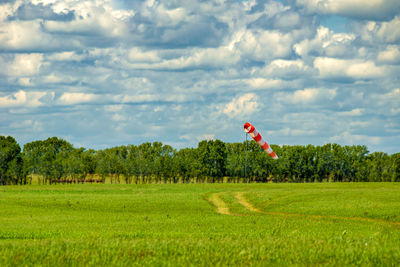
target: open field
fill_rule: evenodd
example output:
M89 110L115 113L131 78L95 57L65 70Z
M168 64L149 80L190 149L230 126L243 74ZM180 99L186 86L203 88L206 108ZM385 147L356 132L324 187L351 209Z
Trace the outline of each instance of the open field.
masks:
M140 265L169 265L173 266L202 265L266 266L271 265L329 265L396 266L400 261L400 183L325 183L321 184L175 184L125 185L93 184L38 186L0 186L0 266L19 266L23 265L60 266L110 265L115 266Z

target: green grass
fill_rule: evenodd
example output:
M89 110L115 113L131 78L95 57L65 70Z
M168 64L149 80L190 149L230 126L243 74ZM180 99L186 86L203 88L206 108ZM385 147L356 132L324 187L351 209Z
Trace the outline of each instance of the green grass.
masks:
M400 259L400 183L335 183L331 184L212 184L98 185L6 186L0 188L0 266L112 266L150 265L155 266L225 266L318 265L341 266L398 266ZM229 209L230 215L219 214L211 199L216 193ZM247 201L259 211L252 211L240 204L237 196L240 191Z

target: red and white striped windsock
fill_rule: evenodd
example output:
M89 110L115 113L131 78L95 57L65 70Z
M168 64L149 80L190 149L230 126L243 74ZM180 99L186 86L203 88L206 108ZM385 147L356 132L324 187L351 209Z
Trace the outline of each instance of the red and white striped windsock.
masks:
M244 130L245 132L250 134L250 135L266 152L274 159L278 159L278 157L268 144L262 137L258 132L253 125L248 122L244 124Z

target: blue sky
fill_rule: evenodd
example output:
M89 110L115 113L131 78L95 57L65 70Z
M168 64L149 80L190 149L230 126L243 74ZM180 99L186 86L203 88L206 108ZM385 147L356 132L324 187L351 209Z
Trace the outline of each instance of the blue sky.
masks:
M246 121L252 122L270 144L293 145L336 143L343 145L363 144L371 151L400 152L400 0L345 1L341 0L236 1L232 0L196 1L156 1L92 1L62 0L4 1L0 3L0 135L12 135L21 144L53 136L62 137L76 146L96 149L145 142L160 141L176 148L195 147L201 139L218 139L228 142L242 142L245 137L242 128Z

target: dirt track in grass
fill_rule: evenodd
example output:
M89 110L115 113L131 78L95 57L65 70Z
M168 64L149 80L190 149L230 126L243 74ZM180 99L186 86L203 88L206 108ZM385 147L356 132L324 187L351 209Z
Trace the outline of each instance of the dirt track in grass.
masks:
M256 207L245 197L244 192L235 192L234 196L238 203L244 207L248 210L252 212L257 213L268 215L282 216L287 217L305 217L315 219L327 219L346 220L364 222L369 222L382 223L389 224L396 227L400 227L400 222L388 221L389 220L358 217L346 217L326 215L314 215L291 213L282 212L266 211L262 210ZM220 196L230 194L227 192L213 193L208 200L217 209L217 213L221 214L226 215L240 216L240 214L235 214L230 211L227 205L221 198Z
M213 193L209 199L208 199L212 205L216 207L218 213L226 215L235 215L231 213L228 207L224 201L219 197L225 193Z

